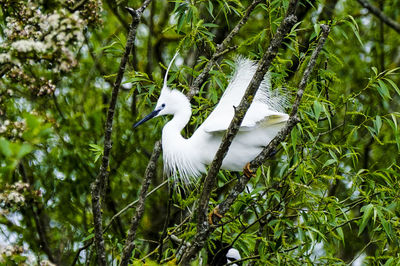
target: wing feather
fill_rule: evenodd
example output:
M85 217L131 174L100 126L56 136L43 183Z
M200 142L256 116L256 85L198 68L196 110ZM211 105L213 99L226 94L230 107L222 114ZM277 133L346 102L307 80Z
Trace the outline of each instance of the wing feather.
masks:
M257 69L257 65L252 61L239 56L236 61L236 69L234 74L218 104L201 126L205 132L214 132L225 131L228 127L234 115L234 107L238 106L247 88ZM269 74L267 74L264 78L246 115L239 130L244 131L250 130L255 127L260 125L265 126L273 125L279 123L285 122L288 118L287 114L283 113L283 109L285 100L284 96L280 95L272 95Z

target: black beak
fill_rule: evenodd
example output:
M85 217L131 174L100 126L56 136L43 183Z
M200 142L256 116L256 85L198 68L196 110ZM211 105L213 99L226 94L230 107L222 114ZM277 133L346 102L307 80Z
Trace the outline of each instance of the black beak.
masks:
M134 124L133 127L134 128L135 128L149 120L156 116L161 110L160 108L159 110L155 110L149 114L141 120Z

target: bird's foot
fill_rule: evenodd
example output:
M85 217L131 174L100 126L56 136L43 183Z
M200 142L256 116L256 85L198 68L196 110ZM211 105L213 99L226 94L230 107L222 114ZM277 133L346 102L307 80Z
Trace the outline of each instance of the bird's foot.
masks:
M243 174L248 178L250 178L256 176L256 175L250 168L250 163L247 163L243 169Z
M219 212L219 207L218 205L209 213L208 218L208 220L210 225L213 225L213 215L217 216L217 217L221 218L223 217Z

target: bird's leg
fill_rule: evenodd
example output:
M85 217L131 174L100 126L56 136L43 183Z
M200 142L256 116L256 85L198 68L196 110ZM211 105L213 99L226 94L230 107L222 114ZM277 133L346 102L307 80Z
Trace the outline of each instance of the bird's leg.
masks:
M213 225L213 215L217 216L217 217L221 218L223 217L219 212L219 205L218 205L209 213L208 218L208 220L210 225Z
M243 174L248 178L250 178L256 176L256 175L250 168L250 163L247 163L243 169Z

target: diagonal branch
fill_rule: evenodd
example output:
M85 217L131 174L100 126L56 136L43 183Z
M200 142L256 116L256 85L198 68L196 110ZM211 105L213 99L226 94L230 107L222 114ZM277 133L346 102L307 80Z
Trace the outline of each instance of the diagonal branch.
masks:
M190 99L199 92L199 89L206 79L208 74L218 58L222 55L226 53L225 51L229 51L231 50L228 45L236 34L237 34L241 28L248 20L250 15L255 8L262 0L253 0L253 1L246 10L244 15L238 23L222 42L222 43L218 45L215 52L205 66L200 74L196 78L193 83L190 87L190 91L185 95Z
M98 261L99 266L106 265L106 255L103 235L102 222L101 199L105 190L106 183L109 173L108 169L109 165L109 158L112 145L111 138L113 121L117 100L119 90L127 62L135 40L137 28L143 11L152 0L146 0L138 10L128 9L133 19L129 30L127 42L124 53L122 57L115 82L113 88L110 104L108 109L105 130L103 153L102 162L98 176L92 185L92 208L94 224L95 237L94 241L96 246Z
M151 179L154 177L155 173L157 160L161 152L161 145L154 145L157 147L153 151L148 165L145 172L145 177L142 182L141 191L139 196L138 203L134 217L132 219L131 224L125 244L120 265L120 266L124 266L128 265L134 246L134 241L136 234L137 229L140 221L144 212L144 207L147 191L149 187Z
M369 10L370 12L376 16L385 23L399 33L400 33L400 24L393 20L387 16L378 8L372 5L366 0L357 0L361 6L362 5L365 8Z
M313 70L317 60L318 56L321 51L330 31L330 27L326 25L321 25L322 34L317 45L310 58L310 60L305 70L301 81L299 86L295 101L292 108L289 119L285 126L277 135L263 150L250 164L250 170L255 171L264 162L273 156L277 147L290 133L292 129L298 122L297 114L300 103L307 84L311 73ZM247 177L243 176L240 179L226 199L219 206L219 212L222 216L228 211L236 199L239 194L244 190L249 180Z
M209 201L211 192L215 185L216 181L216 176L222 164L222 161L226 154L233 139L237 133L241 123L261 83L273 60L276 56L279 48L284 38L289 32L297 20L294 14L296 10L298 0L291 0L285 17L279 27L266 52L260 61L257 69L239 105L235 110L235 115L230 124L228 129L223 137L222 142L210 166L204 182L202 193L199 201L197 225L197 233L191 246L183 256L181 263L184 265L188 265L191 259L200 251L211 232L209 223L207 221L207 214Z

